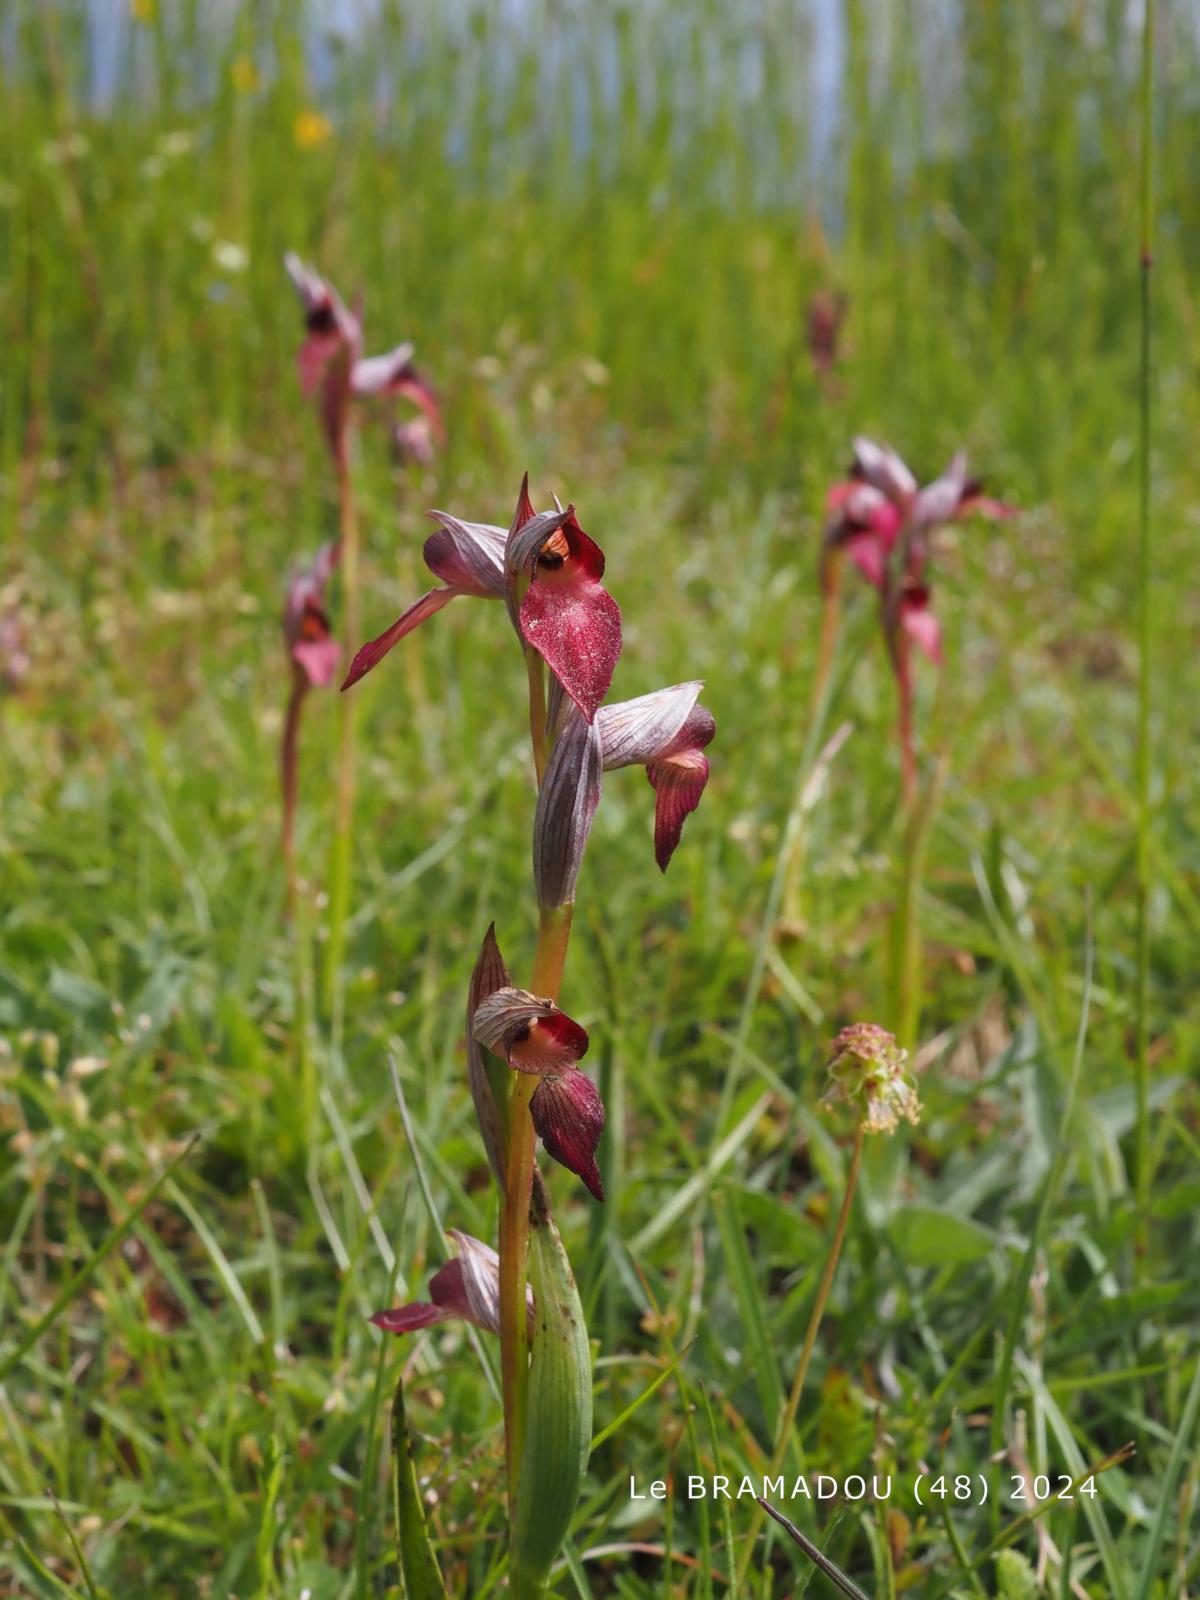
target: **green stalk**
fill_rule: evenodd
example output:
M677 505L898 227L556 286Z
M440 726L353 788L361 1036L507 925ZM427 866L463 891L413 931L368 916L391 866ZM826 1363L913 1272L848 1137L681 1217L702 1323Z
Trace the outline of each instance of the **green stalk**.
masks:
M918 1044L921 1010L923 957L920 904L931 826L945 774L945 763L942 759L934 770L927 787L915 802L906 806L900 900L895 913L892 931L892 1028L901 1046L911 1052Z
M345 946L345 929L350 903L353 828L356 697L340 694L334 835L330 863L329 896L329 933L325 958L323 999L326 1013L332 1015L340 986ZM354 646L361 636L358 524L348 455L343 449L337 468L340 554L343 579L344 637Z
M1148 1017L1150 952L1149 910L1152 887L1151 856L1151 543L1151 278L1153 262L1153 51L1155 9L1153 0L1145 0L1142 43L1141 112L1140 240L1139 525L1137 582L1138 586L1138 718L1136 772L1137 810L1137 944L1135 1001L1135 1078L1136 1098L1135 1181L1138 1224L1136 1250L1139 1259L1146 1255L1151 1168L1148 1107L1149 1045Z
M778 1427L768 1475L777 1477L788 1448L800 1400L805 1386L817 1337L845 1240L862 1158L866 1128L860 1121L856 1131L840 1211L808 1324L800 1359ZM738 1584L744 1583L766 1513L760 1504L754 1512L737 1574Z

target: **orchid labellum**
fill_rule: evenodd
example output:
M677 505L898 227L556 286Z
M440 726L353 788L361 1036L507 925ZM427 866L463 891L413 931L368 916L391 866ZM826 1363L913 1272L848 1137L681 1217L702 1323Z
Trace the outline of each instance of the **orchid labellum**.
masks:
M339 555L338 544L326 543L308 568L295 568L288 582L283 617L284 640L291 666L291 686L281 743L282 835L289 904L294 899L295 883L294 852L294 829L298 780L298 741L303 703L310 689L328 686L335 677L340 651L334 639L325 601L325 591Z

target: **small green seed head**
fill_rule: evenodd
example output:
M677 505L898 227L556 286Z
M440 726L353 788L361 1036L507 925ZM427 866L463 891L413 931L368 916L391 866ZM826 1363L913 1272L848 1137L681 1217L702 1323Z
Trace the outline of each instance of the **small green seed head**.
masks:
M844 1028L833 1040L827 1069L829 1077L825 1098L828 1103L844 1102L855 1107L866 1132L893 1132L902 1118L913 1124L918 1123L921 1109L914 1080L905 1070L908 1056L889 1032L873 1023L855 1023Z

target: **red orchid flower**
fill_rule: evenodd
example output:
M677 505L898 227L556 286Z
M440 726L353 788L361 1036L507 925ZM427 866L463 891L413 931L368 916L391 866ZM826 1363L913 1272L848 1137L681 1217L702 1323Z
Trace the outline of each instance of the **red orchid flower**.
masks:
M431 590L407 609L386 631L360 648L342 685L343 692L358 682L403 638L458 595L497 600L505 595L504 553L507 539L506 530L492 525L463 522L448 513L432 510L427 515L440 526L425 542L423 553L426 565L442 582L442 587Z
M485 1332L499 1334L499 1258L493 1249L467 1234L451 1229L449 1233L460 1253L435 1272L429 1282L430 1302L417 1302L374 1314L369 1320L384 1331L398 1333L413 1332L454 1319L465 1320ZM534 1311L533 1292L527 1289L527 1313L531 1330Z
M643 764L656 795L655 855L664 873L680 838L685 819L699 804L710 771L705 749L716 733L715 719L696 702L703 684L697 681L668 687L630 701L600 707L593 725L552 695L550 724L558 733L540 793L534 822L534 872L539 904L549 908L572 902L587 839L600 798L603 771Z
M321 419L336 465L346 465L346 441L352 399L402 395L417 405L425 416L434 439L441 441L444 431L436 396L413 362L413 346L405 342L386 354L363 358L361 316L348 309L334 287L290 252L284 262L304 308L306 335L297 356L301 387L307 396L319 395Z
M528 1107L535 1127L549 1155L580 1177L594 1198L603 1202L604 1191L595 1153L605 1122L605 1112L598 1090L588 1077L574 1066L589 1048L586 1031L551 1001L512 987L504 987L483 998L474 1010L473 1031L475 1039L506 1061L513 1070L535 1074L541 1079Z
M524 475L505 551L506 595L510 616L523 642L541 655L589 724L608 691L622 646L620 609L600 582L606 566L602 550L581 528L572 505L554 512L534 513Z

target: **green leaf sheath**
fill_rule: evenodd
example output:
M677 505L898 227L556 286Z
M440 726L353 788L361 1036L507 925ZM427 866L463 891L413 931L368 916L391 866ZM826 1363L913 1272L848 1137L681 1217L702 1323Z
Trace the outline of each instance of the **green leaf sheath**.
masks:
M397 1549L407 1600L448 1600L427 1528L406 1424L403 1383L400 1377L395 1388L392 1422L393 1464Z
M549 1569L558 1555L574 1513L587 1464L592 1428L591 1358L582 1307L571 1269L540 1183L535 1181L532 1205L529 1262L536 1309L529 1380L525 1443L520 1465L514 1529L511 1546L511 1595L532 1600L544 1594Z

